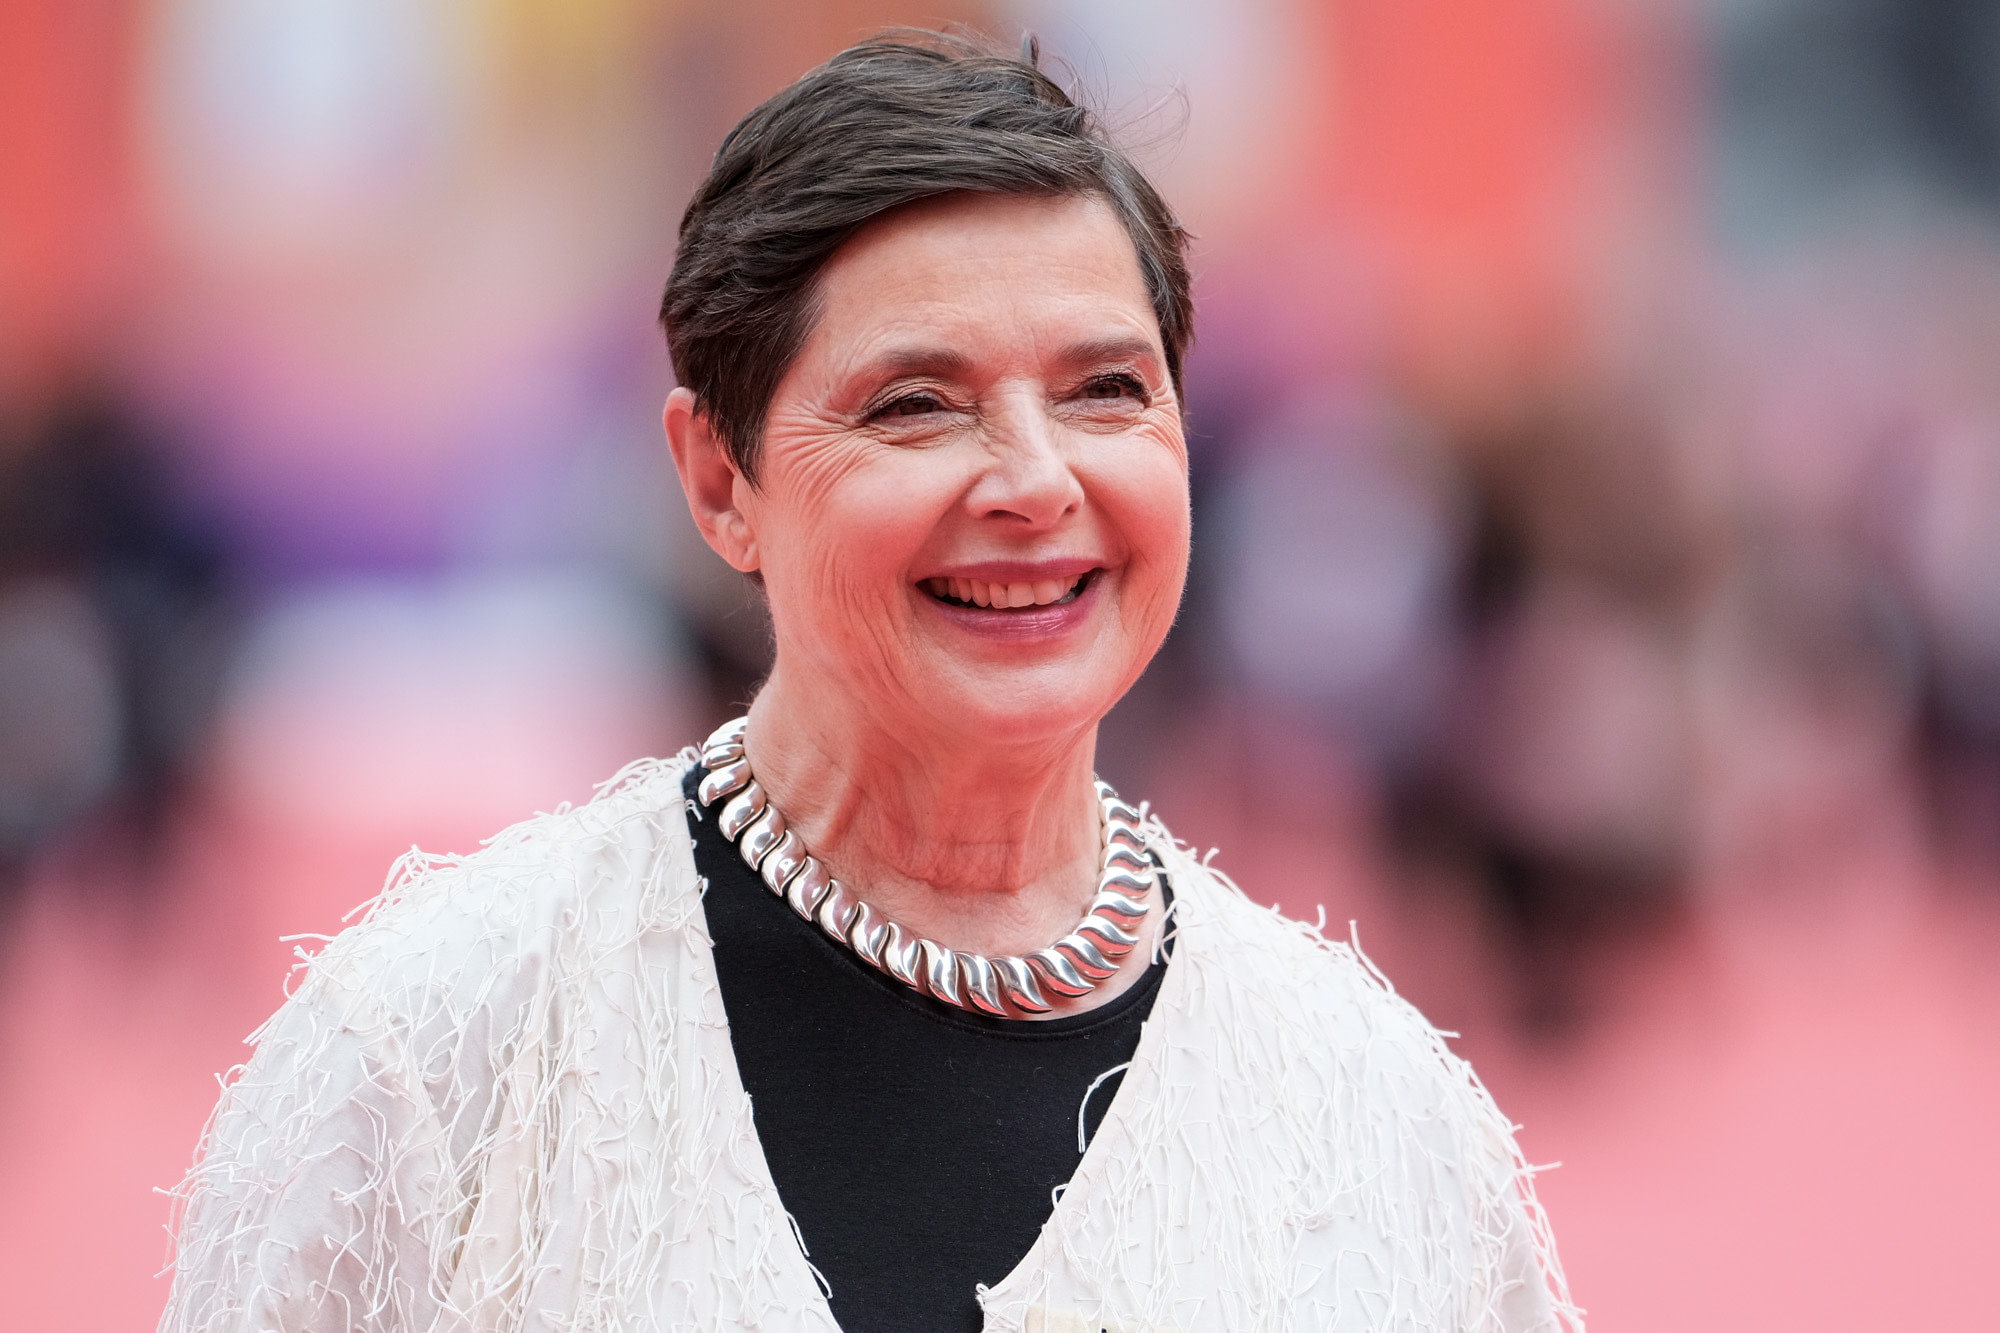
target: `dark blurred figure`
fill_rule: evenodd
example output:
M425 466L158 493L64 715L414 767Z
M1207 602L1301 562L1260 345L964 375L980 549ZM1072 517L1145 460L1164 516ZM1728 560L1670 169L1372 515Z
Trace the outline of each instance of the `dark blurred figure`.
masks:
M0 888L12 894L33 854L87 823L95 835L91 850L144 853L171 803L215 702L230 615L226 564L219 541L176 507L152 439L114 395L92 391L75 395L39 422L0 425Z
M1698 524L1656 427L1638 402L1535 414L1514 428L1462 446L1475 514L1459 565L1458 662L1429 751L1389 793L1391 829L1405 857L1483 886L1489 913L1523 984L1521 1018L1533 1029L1557 1031L1581 1015L1567 963L1592 939L1611 931L1654 926L1674 911L1685 888L1692 858L1693 730L1684 659L1699 586Z
M1935 829L1945 856L1989 874L2000 865L2000 420L1970 416L1934 431L1917 454L1921 465L1896 546L1898 564L1926 634L1920 722Z
M1995 255L2000 249L2000 6L1986 0L1766 0L1719 11L1718 76L1724 213L1734 240L1752 257L1806 240L1829 239L1842 248L1833 285L1863 312L1841 312L1870 336L1873 364L1901 368L1884 374L1908 401L1888 449L1909 477L1899 496L1908 509L1887 545L1921 636L1920 739L1936 833L1945 854L1987 869L2000 865L2000 536L1999 374L1993 371Z

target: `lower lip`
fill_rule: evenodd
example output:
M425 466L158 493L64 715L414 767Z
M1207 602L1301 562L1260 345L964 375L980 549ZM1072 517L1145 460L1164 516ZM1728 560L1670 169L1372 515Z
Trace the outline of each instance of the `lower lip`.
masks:
M1057 638L1079 626L1089 614L1103 581L1103 571L1092 574L1081 591L1070 601L1030 608L998 609L959 605L939 600L920 587L914 589L917 596L959 628L983 637L1015 643L1037 642Z

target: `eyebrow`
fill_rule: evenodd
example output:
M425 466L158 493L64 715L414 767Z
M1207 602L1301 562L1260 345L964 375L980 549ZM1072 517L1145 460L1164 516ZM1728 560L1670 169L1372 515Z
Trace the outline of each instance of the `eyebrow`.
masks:
M1131 335L1115 335L1073 344L1063 350L1058 359L1065 365L1076 366L1119 360L1158 360L1159 352L1155 345L1142 337Z
M973 362L970 358L961 353L945 348L915 346L892 349L867 363L866 372L872 376L895 377L927 374L947 378L963 377L971 372Z
M934 375L946 378L968 377L974 367L972 358L951 349L939 347L911 346L891 349L867 363L869 375L892 378L908 375ZM1157 360L1160 354L1154 344L1142 337L1131 335L1113 335L1072 344L1061 351L1056 359L1060 364L1071 367L1120 360Z

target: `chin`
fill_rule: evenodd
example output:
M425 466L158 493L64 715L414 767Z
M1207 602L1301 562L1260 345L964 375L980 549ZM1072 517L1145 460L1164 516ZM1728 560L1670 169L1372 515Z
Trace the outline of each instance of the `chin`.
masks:
M983 665L962 672L940 673L936 681L945 687L929 691L925 707L942 730L960 732L981 745L1030 744L1040 741L1071 742L1078 732L1093 728L1122 696L1124 689L1091 688L1090 669L1081 665L1043 664L1010 672Z

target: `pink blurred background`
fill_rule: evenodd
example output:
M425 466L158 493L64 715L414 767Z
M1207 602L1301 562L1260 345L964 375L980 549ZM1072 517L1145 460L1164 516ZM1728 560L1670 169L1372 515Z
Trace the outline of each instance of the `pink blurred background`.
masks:
M755 599L693 537L657 435L669 368L652 320L682 200L727 126L784 81L881 24L965 20L1012 41L1025 26L1140 153L1199 236L1200 343L1190 368L1198 553L1188 607L1159 663L1106 727L1101 768L1267 901L1347 929L1479 1066L1536 1162L1575 1291L1598 1330L1993 1328L2000 1152L2000 193L2000 9L1981 0L1093 0L932 4L543 0L0 0L0 1179L0 1282L8 1327L90 1331L150 1327L164 1299L167 1201L241 1039L278 1003L294 949L334 930L407 846L456 851L535 809L582 798L630 757L678 749L745 699L768 650Z

